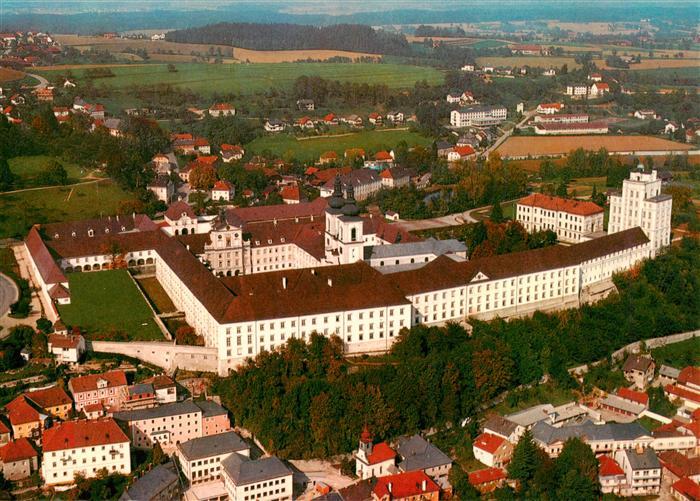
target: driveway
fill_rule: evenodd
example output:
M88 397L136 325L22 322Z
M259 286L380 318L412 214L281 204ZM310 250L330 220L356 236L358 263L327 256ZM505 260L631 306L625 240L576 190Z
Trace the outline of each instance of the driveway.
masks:
M17 287L11 279L0 272L0 317L6 314L9 310L11 305L18 300L19 296Z
M39 84L34 87L36 89L42 89L46 88L49 84L48 80L42 76L40 75L35 74L27 73L27 76L34 78L39 81Z

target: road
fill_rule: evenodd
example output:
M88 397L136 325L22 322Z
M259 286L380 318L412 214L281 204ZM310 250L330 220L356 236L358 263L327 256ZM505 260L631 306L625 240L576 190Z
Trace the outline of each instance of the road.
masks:
M0 273L0 317L4 315L9 311L10 307L18 298L18 290L14 282L4 274Z
M489 154L497 149L506 139L512 135L513 130L522 126L531 118L536 114L536 110L533 109L526 112L523 118L517 125L497 139L497 141L483 152L481 155L487 158Z
M401 227L407 231L416 231L441 228L453 226L458 226L464 224L477 222L481 220L474 215L478 212L491 210L492 205L475 208L461 213L452 214L440 217L418 220L401 220L397 222ZM515 200L501 202L502 204L509 203Z
M31 77L34 78L39 81L39 84L34 87L36 89L42 89L46 88L49 84L48 80L42 76L36 74L26 73L26 75Z

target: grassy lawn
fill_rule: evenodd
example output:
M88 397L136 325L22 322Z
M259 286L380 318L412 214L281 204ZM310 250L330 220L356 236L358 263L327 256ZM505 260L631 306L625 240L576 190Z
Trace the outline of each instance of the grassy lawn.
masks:
M700 337L696 337L691 339L677 343L658 348L652 350L651 353L658 367L663 364L671 366L680 369L690 365L697 365L700 358Z
M571 197L586 198L591 196L593 190L593 186L596 186L598 193L605 192L606 188L606 177L591 177L589 178L579 178L571 181L568 186L568 191Z
M125 332L130 340L163 340L163 336L154 319L151 310L126 270L109 270L105 271L68 274L71 297L71 305L58 306L61 317L67 325L79 326L89 334L97 334Z
M78 182L80 178L84 177L87 173L84 169L76 165L60 161L49 156L25 156L10 158L8 162L13 173L21 179L22 186L27 187L43 186L38 177L41 173L48 165L52 160L56 160L63 165L67 172L68 176L68 183L70 184Z
M70 187L57 187L6 194L0 194L0 238L13 237L24 237L31 226L36 223L48 223L90 218L106 215L115 214L120 201L133 199L133 195L126 192L108 179L100 182Z
M509 43L499 40L486 39L484 40L480 40L476 42L466 45L467 47L477 49L489 49L506 46Z
M330 150L334 150L342 156L345 150L351 148L364 148L368 154L385 149L390 150L398 143L403 140L410 146L420 145L427 146L432 140L417 133L405 130L380 129L372 131L364 131L335 137L329 136L322 136L299 140L291 135L281 134L270 136L259 137L247 145L247 149L255 153L262 153L268 151L273 155L282 156L290 151L298 159L308 161L318 160L321 154Z
M175 65L178 72L169 72L166 64L153 64L115 67L111 68L116 77L103 78L94 80L95 86L111 89L125 89L133 85L145 85L168 84L189 89L204 96L232 93L249 94L274 88L288 89L297 77L304 75L322 77L327 79L370 84L385 84L391 88L411 88L417 80L427 80L429 84L438 84L443 82L443 73L435 69L401 64L345 63L270 63L248 64L213 64L181 63ZM85 70L76 67L72 72L79 80L84 78ZM52 75L52 70L42 70L41 73L48 77Z
M152 304L157 313L168 313L177 311L177 309L168 295L156 278L152 277L148 278L137 279L139 284Z
M510 57L494 56L487 57L479 57L476 61L479 66L512 67L518 67L525 66L545 68L553 67L559 69L566 63L569 69L577 68L581 66L575 62L573 57L537 56L514 56Z
M513 413L536 405L550 403L554 406L558 406L576 399L576 397L571 391L559 387L551 383L542 385L538 385L532 388L516 392L508 397L502 402L488 411L501 415Z

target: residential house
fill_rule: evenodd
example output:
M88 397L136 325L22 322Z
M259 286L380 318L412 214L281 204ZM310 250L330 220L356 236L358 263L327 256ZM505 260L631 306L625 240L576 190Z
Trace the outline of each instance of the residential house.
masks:
M142 382L153 385L156 395L156 400L158 404L172 403L177 401L177 385L171 378L165 375L159 375L147 379Z
M122 120L117 118L106 118L103 123L103 125L107 130L111 136L116 137L122 137L123 135L122 124Z
M541 103L536 107L536 112L540 114L551 115L560 112L564 107L564 103Z
M452 460L438 448L417 434L409 437L401 437L398 441L396 450L400 459L397 465L399 470L403 472L421 471L425 473L442 487L449 485L448 478L452 465Z
M254 460L234 452L221 462L221 474L229 501L244 501L253 499L263 501L291 501L293 497L293 472L282 461L275 457L267 457Z
M12 435L15 440L22 438L29 438L35 441L40 441L42 432L47 415L39 413L37 409L29 403L24 395L20 395L6 405L7 416L12 429Z
M700 500L700 482L684 477L673 483L671 487L671 490L673 498L680 501L696 501Z
M417 500L426 501L438 501L441 488L422 471L411 471L379 478L372 491L372 500L375 501L413 501Z
M246 457L250 457L250 447L236 432L230 431L225 433L203 437L196 438L177 444L176 451L177 458L183 473L191 485L219 480L221 473L221 462L232 454L236 453Z
M606 94L610 92L610 88L608 84L603 82L595 82L591 85L589 93L593 97L601 97Z
M506 472L501 468L492 467L471 472L468 475L468 479L470 484L483 494L491 492L501 487L505 484L507 477Z
M503 417L498 415L493 415L486 420L483 425L483 430L484 434L497 436L509 441L513 444L517 444L519 439L518 424ZM526 430L522 430L523 433Z
M700 407L700 367L689 366L681 370L676 384L670 384L664 387L664 392L667 397L673 401L680 401L684 407L678 410L682 413L685 409L688 415Z
M157 466L146 473L125 489L124 493L120 496L119 501L170 501L174 499L181 499L182 494L180 486L180 481L174 462L169 462Z
M176 161L175 157L171 159L168 155L160 153L154 156L151 162L154 170L158 174L162 174L166 175L168 174L177 167Z
M74 377L69 380L68 387L73 397L76 411L80 411L87 405L101 403L106 407L118 410L127 397L128 391L128 387L126 377L124 372L119 370L115 370L100 374L94 374Z
M226 180L219 180L214 183L211 192L211 196L212 200L219 201L230 201L234 198L235 194L235 190L233 184Z
M89 103L84 106L83 111L89 115L93 120L99 120L104 121L105 117L105 110L103 105L99 103Z
M63 420L68 420L71 414L73 402L64 389L58 386L52 386L47 388L27 391L24 395L30 402L47 414L53 417Z
M193 135L189 133L174 133L170 135L173 147L176 152L183 155L189 155L195 153L195 139Z
M300 187L296 184L284 186L280 191L280 195L282 199L285 204L299 204L301 201L301 192Z
M295 122L295 126L299 127L301 129L314 129L315 127L315 123L313 119L307 116L306 116L296 119Z
M77 363L81 358L86 349L85 338L79 334L54 334L48 335L48 352L54 355L57 364L68 363Z
M490 467L501 467L511 460L513 449L513 444L501 436L494 435L489 433L482 433L473 440L473 452L475 459Z
M384 188L391 189L409 185L410 183L410 173L408 170L396 167L397 168L383 170L380 175L382 185Z
M664 129L664 133L667 134L673 134L679 129L679 125L676 122L670 121L665 125Z
M539 45L533 44L517 44L510 47L511 51L516 54L526 55L533 56L546 55L548 54L548 50Z
M319 158L319 163L320 165L324 165L333 164L338 162L338 154L334 151L327 151L322 154Z
M601 488L601 492L604 494L611 494L620 495L621 492L626 483L626 476L624 471L616 461L611 457L606 455L602 455L598 457L599 466L598 471L598 478Z
M221 117L230 116L234 116L236 112L235 108L231 104L227 103L216 103L209 108L209 115L216 118Z
M297 109L301 111L313 111L315 108L315 104L313 100L311 99L300 99L296 101Z
M657 118L656 112L654 110L650 109L639 109L641 110L636 110L633 115L636 118L643 120L653 120Z
M556 76L556 69L554 68L549 68L545 70L544 70L542 74L544 76L551 77Z
M333 113L330 113L323 117L323 123L329 126L335 126L339 124L339 120L337 116Z
M23 437L7 443L0 447L0 470L6 480L13 481L22 480L31 476L32 473L38 470L38 453L34 448L28 439Z
M573 98L583 98L587 96L588 92L588 86L585 84L571 84L566 86L566 95L570 96Z
M375 154L374 158L374 162L378 164L384 164L390 167L394 162L394 158L391 152L384 151L380 151Z
M644 448L640 447L634 447L636 448L619 450L614 453L614 459L624 471L626 479L626 487L622 493L628 495L641 496L658 495L660 491L662 468L654 450L649 447Z
M140 383L130 386L129 385L127 398L122 404L121 408L124 410L135 410L155 407L157 405L155 390L151 384Z
M658 454L658 458L663 468L662 474L663 478L674 482L682 478L687 477L697 481L700 480L700 456L688 456L675 451L666 451Z
M265 122L264 127L265 131L273 133L283 132L287 124L281 120L273 118L274 119L269 119Z
M680 374L680 370L670 366L665 365L661 365L658 372L658 377L660 385L663 387L670 384L675 384L678 380Z
M403 112L397 111L391 111L386 115L387 121L388 121L394 124L399 124L404 122L405 118L405 116Z
M343 119L343 121L352 127L358 128L363 126L363 118L355 114L351 114L349 115Z
M446 141L438 141L436 144L437 153L438 157L443 158L447 158L448 154L454 149L454 145Z
M397 453L386 442L381 442L377 444L373 444L371 435L367 427L365 427L360 437L358 450L354 453L355 459L355 474L361 479L368 479L374 477L378 478L396 472L395 464Z
M476 152L473 147L466 145L468 146L457 146L453 148L447 155L447 160L450 162L462 161L474 156Z
M594 82L602 82L602 75L599 73L594 73L588 76L588 80Z
M59 123L63 123L67 122L70 118L70 112L69 108L65 107L53 107L53 113Z
M375 170L369 169L356 169L347 174L341 176L341 181L343 192L347 194L351 186L353 188L355 199L360 201L365 199L382 189L382 184L380 176ZM334 189L334 179L330 179L324 185L320 187L320 196L326 198L332 196Z
M470 72L474 72L475 70L475 65L473 64L466 64L461 67L461 71Z
M10 429L1 418L0 421L0 446L1 446L9 442L11 438L11 431Z
M204 155L211 155L211 148L209 143L207 139L197 137L194 141L194 148L197 154Z
M245 150L239 145L233 145L224 143L220 146L222 162L229 163L233 161L241 160L245 154Z
M167 204L171 202L175 192L175 186L169 175L158 175L147 185L147 189L152 192L153 192L157 199Z
M647 356L633 354L628 356L624 364L622 369L626 380L633 384L633 388L644 390L653 379L655 370L655 364L652 358Z
M372 124L376 126L380 126L383 125L383 119L382 115L376 112L371 112L368 117L368 121Z
M45 431L43 440L42 477L46 485L73 484L76 473L88 478L93 478L103 469L110 473L119 473L125 475L131 474L130 444L128 438L113 419L66 421Z

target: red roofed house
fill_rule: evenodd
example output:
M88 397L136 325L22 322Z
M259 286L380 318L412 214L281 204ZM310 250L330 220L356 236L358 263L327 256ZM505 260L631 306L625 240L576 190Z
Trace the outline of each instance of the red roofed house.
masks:
M194 143L194 147L195 151L199 154L206 155L211 155L211 150L210 145L207 139L203 138L195 138Z
M10 442L0 448L0 470L6 480L14 481L28 478L32 473L38 469L38 454L27 438L20 438Z
M38 102L52 102L54 98L53 92L53 88L41 88L36 90L36 94Z
M234 116L236 112L234 107L228 103L216 103L209 108L209 112L210 116L214 117L229 116Z
M42 476L46 485L72 484L77 473L89 478L95 477L100 470L105 469L110 473L130 474L131 470L129 439L113 419L103 419L99 420L82 420L65 422L46 430L44 435L42 469Z
M282 199L285 204L299 204L301 200L301 193L300 189L298 185L289 185L282 188L280 192Z
M691 413L700 407L700 367L689 366L680 371L677 384L673 384L667 385L664 389L665 395L673 401L680 400L685 408Z
M579 243L586 240L585 235L603 230L604 209L590 201L580 201L539 194L532 194L518 201L516 211L516 220L522 224L528 232L551 230L556 232L558 239L563 242Z
M595 82L591 85L589 94L593 97L598 97L602 96L607 93L610 92L610 88L608 84L603 82Z
M183 201L179 201L171 205L170 205L164 215L164 219L168 224L168 230L170 234L179 235L184 235L196 233L198 222L197 216L189 204Z
M605 455L598 457L599 465L599 470L598 477L602 493L612 493L619 494L623 486L626 482L625 472L613 458Z
M79 334L61 335L63 334L52 334L48 336L48 349L49 353L53 354L57 363L77 363L82 355L86 350L85 338Z
M245 151L240 145L223 144L222 143L220 147L221 151L221 156L224 163L229 163L235 160L241 160L245 152Z
M507 478L504 470L500 468L486 468L488 469L477 470L468 474L470 484L482 493L490 492L502 486Z
M76 411L80 411L87 405L100 403L117 411L123 402L127 399L128 393L128 389L126 377L123 371L116 370L100 374L96 374L74 377L69 380L68 387L74 399Z
M440 492L439 486L422 471L421 470L380 477L372 491L372 500L377 501L402 500L438 501Z
M646 393L626 388L620 388L617 392L617 396L625 400L638 403L648 408L649 398L647 393Z
M400 168L394 168L392 169L384 169L380 174L381 182L383 187L391 189L392 188L396 188L406 186L410 183L410 174L407 170Z
M394 160L393 155L390 153L386 151L380 151L376 153L374 158L375 162L380 163L385 163L388 165L393 164Z
M476 154L476 152L473 147L469 145L454 147L447 155L447 160L451 162L456 161L464 160Z
M673 497L681 501L700 501L700 485L698 482L686 477L685 477L672 484L671 488Z
M502 437L488 433L482 433L473 441L473 453L475 458L484 464L490 467L503 467L510 459L513 452L513 445L507 440Z
M564 107L564 103L540 103L536 109L537 113L544 114L554 114L560 112Z
M314 121L309 117L308 116L304 116L295 121L295 125L303 129L312 129L316 126L315 125Z
M356 475L361 479L377 478L388 475L396 471L395 464L396 452L384 442L373 445L372 441L372 437L367 427L362 430L358 449L355 453Z
M30 400L30 402L50 415L64 420L68 420L71 411L73 402L64 389L58 386L51 387L28 392L23 395Z
M320 165L324 165L328 164L335 163L338 161L338 154L334 151L328 151L320 155L319 162Z
M211 192L211 196L212 200L219 201L230 201L235 195L235 190L233 185L229 181L223 180L218 180L212 188Z
M382 115L376 112L371 112L368 117L368 121L372 124L377 125L382 125L383 123L383 119Z
M23 395L22 395L9 402L5 407L12 429L12 434L15 439L22 438L30 438L34 440L39 440L44 426L44 422L47 416L40 414L36 408L29 403Z
M1 419L0 422L0 446L5 444L9 442L11 438L11 431Z
M330 125L334 126L339 124L339 120L337 116L332 113L328 113L323 119L323 120L326 125Z

